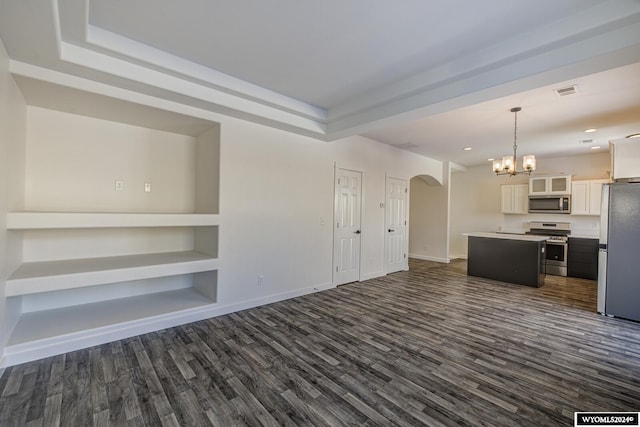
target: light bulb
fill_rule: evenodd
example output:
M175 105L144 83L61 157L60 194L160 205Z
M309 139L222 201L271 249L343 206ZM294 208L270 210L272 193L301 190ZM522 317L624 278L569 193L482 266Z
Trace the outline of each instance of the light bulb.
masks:
M523 157L523 168L526 170L530 171L534 171L536 168L536 162L535 155L527 155Z

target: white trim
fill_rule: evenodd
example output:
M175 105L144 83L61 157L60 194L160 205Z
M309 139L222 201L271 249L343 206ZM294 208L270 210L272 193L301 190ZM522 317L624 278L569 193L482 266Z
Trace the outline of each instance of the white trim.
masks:
M383 277L387 274L383 271L378 271L378 272L363 274L360 281L365 281L381 277Z
M63 42L61 60L90 69L96 69L111 75L123 78L179 94L184 95L222 107L290 126L317 133L320 138L326 134L326 124L320 121L301 116L270 105L247 99L177 77L122 60L71 44Z
M450 263L451 259L449 258L444 258L428 256L416 254L409 254L409 258L413 258L422 260L438 262L443 263Z
M12 297L37 293L80 288L129 281L197 273L217 270L219 262L216 258L194 251L151 253L119 256L22 263L6 281L5 297Z
M212 125L220 122L224 118L222 114L166 99L153 96L88 79L15 60L9 60L9 70L11 74L83 91L95 94L156 108L197 118L212 121Z
M445 253L447 258L447 262L451 261L450 260L450 247L451 219L451 182L452 166L452 162L447 162L442 166L446 168L446 182L443 177L444 184L446 185L447 196L446 207L447 210L446 215L446 230L445 249Z
M337 173L338 169L360 174L360 205L359 209L360 219L360 242L358 266L358 277L357 281L363 281L362 264L362 246L363 235L366 231L363 227L363 206L365 205L364 200L365 172L357 169L345 168L338 166L337 162L334 162L334 203L332 228L333 232L332 249L332 284L337 287L336 270L337 266L336 261L336 227L334 224L336 224L338 213L338 200L339 196L337 182Z
M172 55L91 25L89 21L89 13L88 0L85 4L85 22L81 22L86 47L63 41L59 0L52 0L54 34L58 57L62 61L127 79L132 81L200 99L230 109L314 133L320 139L326 134L327 111L322 108L300 101ZM100 50L107 50L166 70L157 71L145 66L141 66L100 52ZM221 88L221 90L202 84L192 82L181 77L173 76L165 71L177 73Z
M320 122L326 122L327 116L326 110L267 89L229 75L216 70L149 46L93 25L88 24L86 41L90 44L160 68L198 80L204 83L236 93L243 97L256 99L267 104L276 105L281 108Z
M0 369L35 360L110 342L185 324L252 308L334 288L332 283L323 283L317 285L234 304L220 306L213 304L131 321L40 340L33 342L7 346L5 350L5 356L0 364Z
M26 229L97 228L132 227L177 227L200 226L220 226L220 214L201 214L143 213L62 212L8 212L6 216L7 229Z
M390 274L387 257L388 239L388 234L387 230L389 226L388 221L388 208L389 204L388 185L389 179L394 179L405 183L406 194L405 199L404 220L405 224L404 231L404 246L403 251L406 256L404 260L403 267L405 271L409 269L408 265L409 251L409 211L410 207L409 202L409 197L410 179L391 176L385 171L385 190L384 188L385 197L383 239L383 267L385 274Z

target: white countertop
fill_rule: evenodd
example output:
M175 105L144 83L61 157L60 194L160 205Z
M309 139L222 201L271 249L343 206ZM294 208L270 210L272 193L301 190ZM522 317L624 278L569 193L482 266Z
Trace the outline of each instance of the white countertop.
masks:
M493 232L471 232L467 233L463 233L464 236L474 237L491 238L512 240L516 240L538 242L547 240L550 236L545 236L522 234L499 233Z

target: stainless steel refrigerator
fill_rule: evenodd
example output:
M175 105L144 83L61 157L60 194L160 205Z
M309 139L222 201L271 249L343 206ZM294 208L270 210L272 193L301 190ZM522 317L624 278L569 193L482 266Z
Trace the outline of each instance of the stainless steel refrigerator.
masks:
M637 321L640 321L640 183L627 183L618 182L604 185L602 195L598 282L598 294L597 309L599 313Z

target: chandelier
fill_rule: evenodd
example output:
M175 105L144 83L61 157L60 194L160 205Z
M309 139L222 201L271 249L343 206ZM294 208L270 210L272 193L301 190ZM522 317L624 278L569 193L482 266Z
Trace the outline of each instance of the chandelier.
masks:
M529 176L533 170L534 171L536 167L536 160L534 155L529 155L523 156L523 166L524 170L520 171L517 170L517 113L521 111L521 107L513 107L510 111L514 113L514 133L513 156L505 156L501 159L497 159L493 161L493 171L498 175L507 175L512 176L527 173Z

